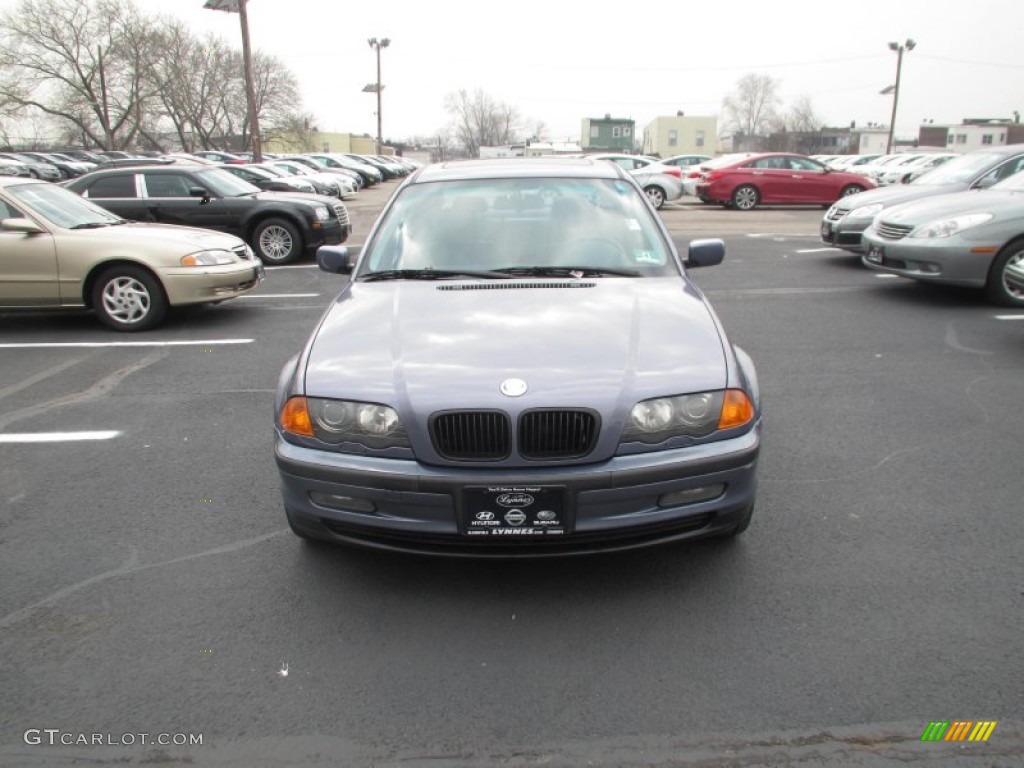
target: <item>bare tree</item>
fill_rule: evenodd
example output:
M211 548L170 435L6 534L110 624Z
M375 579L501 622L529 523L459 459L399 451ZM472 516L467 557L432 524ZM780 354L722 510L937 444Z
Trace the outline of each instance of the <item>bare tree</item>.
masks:
M798 98L789 109L786 122L788 130L803 133L820 131L824 123L817 114L810 97L804 94Z
M463 89L446 96L445 107L453 119L452 129L457 141L469 156L474 157L478 156L480 147L505 144L513 142L518 120L518 115L515 109L509 105L497 101L478 88L472 95Z
M778 87L780 82L768 75L749 73L738 81L735 91L723 100L723 109L726 126L733 131L748 137L764 134L770 128L777 115L779 107Z
M314 116L309 112L302 113L292 113L276 120L268 126L263 137L265 141L277 141L286 147L288 151L302 153L317 150L316 139L317 129Z
M152 96L153 80L149 77L150 63L147 47L153 31L151 23L141 17L131 0L22 0L18 6L0 15L0 99L20 108L34 110L73 127L90 141L107 149L128 146L135 138L146 100Z

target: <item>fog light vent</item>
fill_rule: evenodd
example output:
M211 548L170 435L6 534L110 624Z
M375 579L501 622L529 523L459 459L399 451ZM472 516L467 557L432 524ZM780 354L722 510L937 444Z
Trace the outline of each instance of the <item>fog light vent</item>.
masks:
M659 507L670 507L691 504L716 498L722 495L726 488L725 484L713 484L715 485L704 486L677 491L665 494L659 497L658 503Z
M326 493L311 490L309 494L311 501L319 506L340 510L363 513L376 513L376 506L372 500Z

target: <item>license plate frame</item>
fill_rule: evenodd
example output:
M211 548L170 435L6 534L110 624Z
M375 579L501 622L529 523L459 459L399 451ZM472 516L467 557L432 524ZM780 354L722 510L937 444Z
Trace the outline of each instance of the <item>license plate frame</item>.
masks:
M867 251L865 258L868 262L879 265L884 264L885 258L884 246L870 245Z
M567 489L563 486L531 485L495 485L491 486L468 486L463 488L460 532L464 537L485 541L533 540L564 536L571 533L573 520L567 497Z

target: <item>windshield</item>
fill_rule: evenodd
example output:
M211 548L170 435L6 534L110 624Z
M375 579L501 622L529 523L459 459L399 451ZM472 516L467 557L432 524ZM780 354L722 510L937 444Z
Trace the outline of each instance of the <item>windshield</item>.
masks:
M615 271L652 276L678 274L678 269L644 198L633 185L616 179L498 179L445 182L407 186L388 211L362 261L358 276L402 270L401 277L415 276L408 271L503 271L521 274L554 274L575 268Z
M110 225L122 222L122 218L63 188L46 183L20 185L8 187L7 191L27 208L32 210L60 227L67 228Z
M914 180L911 184L922 186L956 184L965 184L970 182L986 169L996 164L1006 156L994 153L973 153L958 157L939 166Z
M211 168L196 171L197 178L201 179L207 189L220 197L236 197L261 191L257 187L219 168Z

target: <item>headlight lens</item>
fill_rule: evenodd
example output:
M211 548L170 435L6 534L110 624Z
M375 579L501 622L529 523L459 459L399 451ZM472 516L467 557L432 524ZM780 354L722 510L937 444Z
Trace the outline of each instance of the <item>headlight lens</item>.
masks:
M315 213L318 220L323 221L327 221L330 217L329 211L326 207L322 206L317 206L315 209Z
M883 209L883 205L879 203L865 205L854 209L846 216L849 218L872 218Z
M740 390L720 390L642 401L634 406L623 432L621 442L659 443L676 436L703 437L721 429L743 426L754 418L754 408L746 394Z
M284 429L295 434L314 437L331 444L356 443L371 448L410 447L407 434L394 408L379 404L321 398L292 397L285 405L281 413L281 422Z
M207 250L183 256L180 263L184 266L211 266L233 264L236 260L233 254L227 251L219 250Z
M906 237L919 238L940 238L949 237L959 232L990 221L994 215L987 213L979 213L959 216L930 222L920 225L910 232Z

